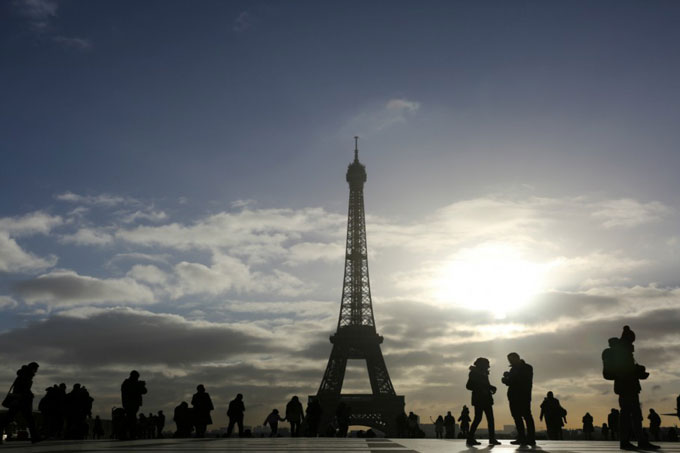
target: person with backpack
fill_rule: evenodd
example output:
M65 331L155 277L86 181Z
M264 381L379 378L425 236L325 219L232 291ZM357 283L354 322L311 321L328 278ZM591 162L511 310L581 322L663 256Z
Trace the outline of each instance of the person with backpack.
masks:
M42 440L36 428L34 419L32 413L32 406L34 395L31 390L33 379L38 370L39 366L36 362L32 362L22 366L16 373L17 376L2 404L8 410L5 415L4 420L0 420L0 442L1 444L5 425L13 421L17 414L21 414L26 422L31 436L31 442L35 443Z

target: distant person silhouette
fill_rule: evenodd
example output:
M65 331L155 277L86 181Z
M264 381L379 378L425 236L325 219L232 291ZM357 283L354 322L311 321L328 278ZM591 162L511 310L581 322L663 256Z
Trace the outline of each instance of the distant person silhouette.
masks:
M493 399L492 395L496 392L497 388L489 383L489 372L490 364L488 359L481 357L476 359L473 365L469 367L469 374L466 388L472 391L471 399L471 403L474 408L474 418L467 437L466 445L481 445L475 438L475 434L483 415L486 415L489 437L489 445L498 445L501 443L496 440L493 407Z
M531 410L531 395L533 380L533 367L520 358L516 352L512 352L507 356L511 369L503 374L502 382L508 386L508 390L507 395L510 407L511 414L515 422L518 437L516 441L511 442L511 444L523 446L535 446L535 426Z
M147 393L146 385L145 381L139 380L140 374L136 370L132 370L127 378L123 382L121 386L121 393L122 405L126 415L126 429L131 439L135 439L138 435L137 430L137 413L143 402L142 395Z
M191 403L193 407L194 423L196 431L196 437L200 438L205 436L207 426L213 423L210 412L215 409L214 407L209 394L205 391L205 387L202 385L197 385L197 392L192 397Z
M449 410L444 418L445 437L448 439L455 439L455 419Z
M440 414L435 421L434 423L435 429L435 435L437 439L443 439L444 437L444 417Z
M162 410L159 410L156 417L156 425L155 427L157 431L156 437L159 438L163 438L163 431L165 424L166 418Z
M608 423L612 440L619 440L619 423L620 413L618 409L612 408L607 418Z
M336 408L336 417L338 429L337 433L337 437L347 437L350 422L351 418L351 407L344 402L340 402Z
M238 433L239 437L243 437L243 424L244 418L245 406L243 402L243 396L240 392L234 400L230 401L228 408L227 415L229 418L229 422L227 430L227 437L231 437L234 425L238 425Z
M469 433L469 429L471 420L468 407L464 405L461 411L461 413L458 419L460 423L460 434L466 438Z
M293 396L286 406L285 420L287 420L290 424L290 429L291 437L300 437L300 427L304 417L303 407L299 400L297 396Z
M594 431L593 419L592 415L587 412L582 419L582 430L584 434L584 440L592 440L592 434Z
M408 422L408 430L410 438L416 438L420 437L420 429L418 423L419 418L414 412L410 411L407 418Z
M563 440L562 428L566 420L567 411L562 407L558 399L554 397L553 391L549 391L541 404L541 410L539 420L545 418L548 440Z
M661 419L658 413L654 409L650 408L649 413L647 417L649 421L649 431L655 441L660 441L660 433Z
M39 366L36 362L32 362L22 366L16 373L17 376L12 385L9 392L3 401L1 405L8 409L4 419L0 420L0 443L2 443L2 436L4 432L4 427L13 421L15 417L19 414L23 417L30 432L31 438L31 442L35 443L42 440L36 428L32 412L32 406L34 395L31 390L33 379L38 370Z
M322 408L318 400L316 398L309 400L306 410L305 422L306 434L309 437L317 437L320 422L322 413Z
M284 421L285 419L280 417L278 409L273 409L271 413L268 415L263 423L263 426L269 425L271 429L270 437L278 437L278 425L279 421Z
M660 448L658 446L651 444L642 429L642 417L639 396L641 390L640 379L645 379L649 376L644 367L636 363L634 357L634 342L636 338L635 334L629 326L625 326L618 342L610 342L610 348L602 352L603 366L603 373L606 378L614 377L614 392L619 395L620 415L620 448L626 450L634 450L635 446L630 443L632 434L638 442L637 448L651 450Z
M96 440L100 439L104 436L104 432L101 419L100 419L99 415L97 415L94 420L93 425L93 434L92 438Z
M189 406L187 402L183 401L179 405L175 407L174 412L173 420L176 425L176 431L173 437L180 438L186 438L190 437L193 427L193 423Z
M601 428L602 440L609 440L609 432L610 430L607 423L603 423Z

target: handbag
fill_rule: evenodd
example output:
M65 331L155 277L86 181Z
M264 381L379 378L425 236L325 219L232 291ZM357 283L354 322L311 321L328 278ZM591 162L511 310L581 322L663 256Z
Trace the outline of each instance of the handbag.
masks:
M21 399L21 395L16 393L12 393L12 390L14 386L12 386L9 391L8 393L2 402L2 406L9 409L17 406L19 403Z

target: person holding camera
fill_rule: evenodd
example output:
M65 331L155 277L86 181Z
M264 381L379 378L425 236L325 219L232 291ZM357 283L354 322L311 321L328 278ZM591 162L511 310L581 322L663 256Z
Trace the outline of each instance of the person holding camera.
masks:
M136 370L132 370L128 378L124 380L121 386L121 391L122 405L125 412L127 430L131 439L137 438L137 413L142 405L142 395L147 393L146 385L145 381L139 380L140 375Z
M486 415L489 437L489 445L500 445L495 436L495 430L493 410L493 399L492 395L496 393L497 388L489 383L489 373L490 363L488 359L481 357L476 359L473 365L469 369L469 376L466 388L472 391L471 399L471 403L474 408L474 418L468 434L466 443L468 446L477 445L481 443L475 440L475 433L483 415Z
M533 417L531 413L531 397L533 378L533 367L520 358L517 353L513 352L507 355L510 366L510 370L505 372L501 381L508 386L508 390L507 395L510 407L511 414L515 423L518 435L518 439L510 443L514 445L527 446L535 446L535 426Z
M652 450L660 448L650 443L642 428L642 422L643 418L640 403L639 394L641 390L640 380L646 379L649 375L644 366L637 364L634 358L634 343L636 336L629 326L624 326L620 339L611 347L612 357L608 365L609 371L614 377L614 392L619 395L620 415L620 421L619 425L620 431L620 448L624 450L636 450L635 446L629 442L633 433L638 442L637 449Z

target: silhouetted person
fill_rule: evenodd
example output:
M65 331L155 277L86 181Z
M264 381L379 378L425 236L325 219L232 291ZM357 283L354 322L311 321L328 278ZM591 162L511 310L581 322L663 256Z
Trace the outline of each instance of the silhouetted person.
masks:
M467 437L466 445L480 445L480 442L475 440L475 434L480 421L485 413L488 427L490 445L497 445L501 444L495 439L495 430L493 410L493 399L492 395L496 392L496 387L490 384L489 379L489 371L490 365L488 359L481 357L476 359L473 365L469 367L469 375L466 388L472 391L471 399L471 403L474 408L474 418Z
M461 411L461 413L458 419L460 423L460 434L466 438L469 432L469 430L471 419L469 415L469 411L468 407L464 405Z
M444 437L444 417L440 414L434 422L435 433L435 437L438 439L443 439Z
M183 401L174 409L174 413L173 420L176 425L176 431L174 437L179 438L185 438L190 437L193 425L191 414L189 406L187 402Z
M163 431L166 419L166 418L162 410L159 410L156 417L156 425L155 427L157 432L156 437L158 438L162 438L163 436Z
M300 434L299 430L300 430L301 423L304 417L303 408L297 396L293 396L286 406L285 420L286 420L290 423L290 427L291 437L298 437Z
M104 436L104 432L102 422L99 416L100 415L97 415L94 420L93 427L93 434L92 438L96 440L100 439Z
M229 423L227 431L227 437L231 436L235 424L238 428L239 437L243 437L243 424L245 408L243 401L243 395L239 393L234 400L230 401L228 408L227 415L229 418Z
M284 421L285 419L280 417L278 409L273 409L271 413L268 415L263 423L263 426L269 425L271 429L270 437L278 437L278 425L279 421Z
M210 413L214 408L214 407L209 394L205 390L204 385L197 385L197 392L193 395L191 403L193 407L194 423L196 430L196 437L204 437L208 425L212 424L212 419Z
M650 443L642 429L642 417L639 396L641 390L640 379L645 379L649 376L644 367L637 364L634 358L634 348L635 334L628 326L624 326L620 339L612 346L610 341L610 351L609 364L605 358L605 351L603 355L604 368L612 371L614 375L614 392L619 395L620 415L620 449L631 450L636 448L630 443L631 435L634 435L640 449L656 449L660 447Z
M305 424L306 426L306 435L310 437L317 437L320 422L322 413L322 407L317 399L313 399L308 402L306 410Z
M592 434L594 431L593 419L592 415L587 412L582 419L582 428L584 435L584 440L592 440Z
M649 421L649 431L652 436L656 441L660 441L660 432L661 420L660 416L656 413L654 409L650 408L649 413L647 417Z
M341 401L336 408L336 417L338 429L337 433L337 437L346 437L347 435L351 417L351 409L348 405Z
M139 380L140 374L135 370L130 372L129 377L124 380L121 386L121 391L122 405L126 415L126 430L129 434L129 437L133 439L137 437L137 413L142 405L142 395L147 393L146 385L145 381Z
M607 423L603 423L601 429L602 439L605 440L609 440L609 433L610 429Z
M14 381L8 394L3 401L2 405L8 409L6 414L4 420L0 420L0 442L4 431L4 426L12 422L18 413L22 415L30 432L32 443L38 442L42 439L37 431L32 413L32 404L34 396L31 390L33 379L38 370L39 366L36 362L32 362L22 366L16 373L17 376Z
M448 439L454 439L455 437L455 418L452 416L451 411L448 411L446 416L444 418L445 437Z
M539 420L543 420L545 418L548 439L553 440L563 440L562 430L566 417L567 412L561 405L558 399L554 397L553 391L549 391L541 404L541 410Z
M612 408L609 414L607 419L609 427L612 440L619 440L619 423L620 413L618 409Z
M418 417L415 413L411 411L408 416L408 425L409 437L412 438L418 438L420 429L418 425Z
M513 352L507 355L510 366L510 370L504 373L502 382L508 386L508 390L507 394L510 407L511 414L515 422L518 435L517 440L510 443L517 445L536 445L535 438L535 427L533 417L531 413L531 395L533 379L533 367L520 358L517 353Z

